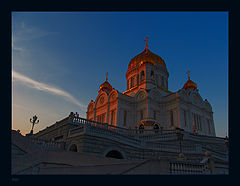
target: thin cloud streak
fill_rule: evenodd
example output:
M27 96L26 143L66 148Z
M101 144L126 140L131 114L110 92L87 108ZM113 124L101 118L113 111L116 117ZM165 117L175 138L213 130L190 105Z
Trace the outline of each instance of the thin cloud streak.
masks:
M12 73L13 81L17 81L22 83L26 86L30 88L36 89L42 91L56 95L61 96L66 100L70 101L75 104L82 108L84 110L86 110L87 106L82 104L75 98L72 95L65 91L55 87L54 86L39 82L32 79L19 73L15 71L12 71Z

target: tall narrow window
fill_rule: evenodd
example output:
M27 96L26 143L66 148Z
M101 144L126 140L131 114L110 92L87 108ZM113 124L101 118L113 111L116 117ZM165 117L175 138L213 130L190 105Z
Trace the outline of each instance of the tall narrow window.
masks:
M104 123L105 121L105 114L103 114L102 117L102 121L100 122Z
M131 83L130 87L131 89L134 85L134 77L131 77L131 82L129 83Z
M199 122L200 130L202 131L201 118L201 116L199 116Z
M115 110L113 110L111 114L111 124L115 124Z
M154 80L155 79L154 72L155 71L151 71L151 79Z
M140 120L144 119L143 118L143 111L140 111Z
M130 80L128 78L127 85L127 89L130 89Z
M165 77L161 76L162 83L162 87L164 87L164 78Z
M124 126L126 126L127 120L127 111L124 111Z
M113 111L111 111L111 126L113 123Z
M174 124L173 111L171 109L170 114L171 122L171 126L175 125Z
M155 112L154 110L153 115L154 120L156 120L156 110Z
M144 79L144 75L145 77L144 72L145 71L141 71L140 80L141 81L145 80Z
M139 74L137 74L137 85L139 85Z

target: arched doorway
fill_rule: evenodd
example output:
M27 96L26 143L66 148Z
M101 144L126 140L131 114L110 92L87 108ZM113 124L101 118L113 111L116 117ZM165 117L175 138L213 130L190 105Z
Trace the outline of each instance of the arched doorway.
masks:
M139 129L139 133L143 133L144 131L144 125L142 124L140 124Z
M154 124L154 129L155 133L158 133L159 129L159 126L156 124Z
M77 145L74 144L70 146L69 151L77 152Z
M117 150L114 150L110 151L107 153L105 157L109 157L119 159L123 159L123 155L118 151Z

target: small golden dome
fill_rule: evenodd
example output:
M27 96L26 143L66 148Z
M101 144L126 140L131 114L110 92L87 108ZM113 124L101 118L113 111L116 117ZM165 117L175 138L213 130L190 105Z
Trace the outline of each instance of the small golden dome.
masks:
M112 89L112 87L108 81L106 80L101 86L100 84L99 91L103 89L107 89L111 91Z
M141 64L145 62L149 62L153 64L154 65L156 65L158 63L164 66L165 68L166 66L166 65L163 59L159 56L150 51L149 49L145 48L145 50L133 58L132 59L129 64L128 68L132 68L130 67L134 66L138 64Z
M197 89L197 84L192 81L189 79L184 85L184 89L193 88Z
M197 84L190 80L190 76L189 75L190 71L187 71L188 77L188 81L185 83L183 88L185 88L183 89L193 88L197 89Z

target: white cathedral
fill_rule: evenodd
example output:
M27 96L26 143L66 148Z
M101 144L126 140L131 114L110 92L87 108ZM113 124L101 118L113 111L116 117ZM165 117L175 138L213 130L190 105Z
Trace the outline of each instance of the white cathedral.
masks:
M136 56L130 61L126 75L127 83L127 89L125 92L121 93L112 87L108 81L107 76L105 81L99 88L98 95L94 102L92 99L87 108L86 116L88 120L91 120L103 123L107 123L113 125L129 129L140 129L144 130L159 129L170 129L181 128L188 132L209 136L216 136L215 131L212 108L207 99L203 100L198 91L197 84L190 80L189 71L188 72L188 80L181 89L176 92L172 92L168 90L168 79L169 75L166 64L162 58L149 50L146 37L145 43L146 42L144 51Z
M127 90L121 93L111 86L107 77L104 83L100 85L97 98L89 103L86 114L86 119L79 117L78 113L70 112L70 115L34 134L32 130L26 137L21 136L17 131L13 131L12 144L13 160L13 172L17 174L76 174L99 174L194 174L228 174L228 138L216 137L212 109L208 101L202 99L198 91L197 84L190 80L189 71L188 72L188 79L181 89L176 92L168 91L168 79L169 75L164 59L148 50L147 39L144 51L137 55L130 61L126 75L127 83ZM24 150L30 154L24 159ZM41 150L41 154L36 153L35 147ZM29 156L33 158L29 163ZM35 148L30 148L30 143ZM40 164L35 164L37 159Z

